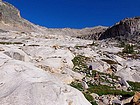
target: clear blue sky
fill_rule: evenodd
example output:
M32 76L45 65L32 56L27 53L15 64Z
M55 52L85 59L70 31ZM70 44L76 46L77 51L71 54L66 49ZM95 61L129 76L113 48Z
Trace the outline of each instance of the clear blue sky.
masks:
M140 16L140 0L3 0L12 4L18 8L21 12L21 16L30 21L36 24L50 28L62 28L66 27L75 28L80 28L98 26L96 25L110 26L114 24L120 20L124 18L129 17Z

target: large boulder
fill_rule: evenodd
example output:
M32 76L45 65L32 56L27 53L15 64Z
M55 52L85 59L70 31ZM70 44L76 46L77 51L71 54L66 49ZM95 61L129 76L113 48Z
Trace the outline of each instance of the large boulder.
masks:
M67 85L65 85L60 81L49 73L37 68L31 64L29 63L23 62L18 60L14 60L2 53L0 53L0 68L1 66L0 75L0 92L1 90L0 99L0 105L91 105L84 97L82 93L75 89Z
M96 61L95 61L89 64L90 65L92 65L92 69L95 70L99 71L100 72L105 72L109 69L107 68L110 68L110 65L105 62L104 62L100 60Z
M84 77L78 73L77 73L73 71L72 72L73 64L72 60L74 57L74 55L70 50L66 49L57 48L57 49L53 47L49 46L43 47L45 46L35 47L29 46L25 46L24 48L23 46L23 51L25 51L28 55L32 56L29 58L32 58L31 61L33 63L38 67L42 69L51 73L57 77L62 81L65 83L69 84L70 83L75 79L81 80Z
M5 54L10 57L16 60L18 60L28 62L30 61L30 59L27 54L23 51L17 48L5 48L4 51L5 49L4 54Z
M121 62L122 66L123 67L119 67L117 68L118 72L117 70L116 75L120 76L121 77L127 81L140 82L140 60L129 60L131 61L127 61Z
M32 59L33 57L32 62L34 63L38 66L40 65L44 67L49 67L52 72L59 73L61 72L66 68L72 69L73 67L72 58L73 60L74 56L68 49L59 49L55 50L57 49L50 47L37 47L37 48L35 47L27 46L23 48L23 51L30 55L31 57Z

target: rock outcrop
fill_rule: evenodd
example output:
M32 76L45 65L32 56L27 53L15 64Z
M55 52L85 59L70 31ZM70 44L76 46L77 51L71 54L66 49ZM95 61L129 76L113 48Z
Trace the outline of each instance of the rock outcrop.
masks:
M84 97L82 93L79 91L67 85L65 85L60 81L49 73L38 68L28 63L17 60L14 60L2 53L0 53L0 105L91 105Z
M118 40L114 41L110 40L98 40L93 43L93 39L98 39L99 37L103 39L108 38L116 38L129 40L134 35L133 39L138 38L139 34L139 17L135 18L126 19L118 23L114 26L110 28L100 26L91 28L77 29L64 28L62 29L50 29L35 25L27 21L20 16L20 12L12 5L7 3L0 0L0 68L0 105L89 105L93 104L97 102L100 105L130 103L133 97L131 97L125 100L121 101L121 96L125 98L124 92L131 96L132 94L128 92L128 90L133 91L130 82L140 82L140 59L136 59L129 57L125 58L121 52L124 50L119 45ZM135 103L139 102L139 95L137 94L133 100ZM139 87L136 87L137 91L139 91ZM112 95L117 92L116 96ZM85 39L91 39L89 40L83 40ZM121 82L121 77L123 79ZM86 97L88 101L84 98ZM136 50L139 48L135 48ZM93 92L97 92L96 94ZM74 88L70 87L73 86ZM79 89L80 91L76 90Z
M34 30L35 28L33 24L28 21L24 19L20 16L20 11L12 5L6 2L4 2L1 0L0 3L0 28L6 30L18 30L18 31L20 30L25 31Z
M140 92L136 92L134 96L132 101L134 105L140 105Z
M134 40L138 42L140 41L140 36L139 38L140 34L140 17L136 17L132 18L127 18L123 20L121 20L121 21L117 23L113 26L109 28L103 33L99 39L113 38L117 38L121 40Z
M0 29L4 30L9 30L24 31L28 31L26 32L33 31L37 31L44 32L44 30L47 34L54 35L62 35L75 37L83 39L93 40L94 39L98 39L101 34L108 28L106 27L100 26L88 28L78 29L65 28L59 29L61 28L57 29L46 28L39 26L35 25L26 20L20 16L20 11L12 5L6 2L0 1ZM1 33L1 30L0 31Z

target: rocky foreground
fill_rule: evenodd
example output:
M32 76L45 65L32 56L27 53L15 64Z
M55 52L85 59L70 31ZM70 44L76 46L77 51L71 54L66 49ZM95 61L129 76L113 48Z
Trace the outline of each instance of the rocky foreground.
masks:
M139 18L134 18L126 19L113 26L109 28L100 26L94 28L76 29L50 29L34 25L21 17L18 10L13 6L7 3L0 1L0 7L3 11L0 12L0 91L0 105L92 105L107 105L111 104L128 105L139 105L140 93L140 48L139 44L135 41L139 36ZM130 41L130 37L127 37L127 33L135 36L133 41ZM93 40L94 39L103 39L101 40ZM13 11L12 15L9 11Z
M97 93L96 89L92 89L92 87L96 87L97 89L104 88L109 88L114 89L118 91L117 97L123 96L121 90L130 97L134 95L130 85L126 81L136 82L140 82L140 60L138 54L128 54L124 52L124 48L119 46L119 42L97 41L94 42L90 40L85 40L74 38L67 36L48 35L44 34L31 32L32 33L26 33L15 31L11 31L7 32L1 32L0 37L0 69L1 81L0 86L1 90L0 95L1 95L0 100L1 105L13 104L18 105L55 105L90 105L90 103L85 99L83 94L90 89L92 90L90 94L86 95L98 94L103 97L95 99L95 95L93 95L93 101L97 101L99 105L102 103L109 104L105 101L101 101L98 99L104 100L106 93L104 94ZM81 92L71 87L72 86L77 88L77 83L82 87L78 88ZM115 99L120 101L120 97ZM89 66L92 66L92 69L89 69ZM136 49L135 52L139 52ZM111 94L114 95L114 93Z

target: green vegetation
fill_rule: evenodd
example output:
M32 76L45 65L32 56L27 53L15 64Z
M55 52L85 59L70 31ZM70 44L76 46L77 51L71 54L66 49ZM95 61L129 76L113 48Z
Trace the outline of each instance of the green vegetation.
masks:
M133 45L126 43L128 44L122 43L122 45L120 45L122 48L123 46L123 48L122 52L118 52L118 55L124 58L128 58L139 59L139 55L140 53L138 49L139 49L138 46L139 45Z
M75 88L81 91L84 95L87 100L93 105L97 105L97 104L91 95L93 93L95 93L99 95L99 96L106 95L122 95L124 97L130 97L134 95L134 92L132 92L121 90L116 89L115 85L119 79L119 77L114 75L115 74L110 74L104 73L94 70L93 69L91 74L90 71L86 63L86 62L92 60L89 58L81 55L77 55L72 61L74 65L74 66L73 70L77 72L82 72L86 73L85 79L86 77L87 81L88 82L86 82L89 88L88 89L84 89L80 81L77 80L71 83L70 85ZM131 90L138 90L136 91L140 90L140 84L137 84L137 85L133 83L130 84L133 85L133 89ZM109 64L118 64L114 61L108 60L104 60L103 58L103 61L107 62ZM98 75L99 77L99 79L94 81L91 80L94 79L95 75ZM106 84L107 85L102 85L102 83Z
M93 105L99 105L95 102L97 101L94 101L93 97L87 92L83 92L84 95L87 100Z
M99 105L95 102L97 101L92 101L91 104L94 105Z
M92 96L87 92L85 92L83 93L86 99L90 102L92 102L94 100Z
M0 42L0 44L8 44L6 45L13 44L24 44L20 42Z
M93 93L95 93L99 95L99 96L111 94L109 95L122 95L124 97L130 97L134 95L134 92L129 92L121 90L114 89L116 88L114 87L113 87L105 85L94 85L90 84L88 89L84 91L83 87L82 86L80 81L75 81L70 84L70 85L75 88L81 91L84 95L87 100L93 105L97 105L97 104L91 95Z
M71 86L81 91L83 91L83 89L82 84L78 81L73 81L75 82L71 82L70 86Z
M108 95L108 94L112 95L116 95L129 96L127 97L132 96L134 95L134 92L129 92L118 90L115 89L115 87L111 87L106 85L94 85L92 86L87 90L91 93L95 93L101 96L102 95Z
M127 44L124 46L123 53L132 54L134 53L134 46L129 44Z
M130 88L134 91L140 91L140 82L134 82L128 81L128 84L132 87Z
M123 41L120 42L118 47L124 47L125 46L125 42Z
M101 77L107 77L108 75L109 78L118 80L119 78L120 77L113 74L112 75L110 74L105 73L94 70L92 72L92 76L93 78L96 73L97 73L101 76L99 77L103 76Z
M79 72L86 72L88 69L88 65L87 67L86 62L89 58L81 55L77 55L72 61L74 65L74 66L73 70Z
M87 93L83 92L83 89L83 88L80 82L72 82L70 85L75 88L81 91L88 97L88 100L91 100L91 97L89 96L91 93L95 93L101 96L104 95L109 95L107 94L114 95L121 95L125 97L125 96L129 97L134 95L134 92L127 92L122 90L118 90L114 88L116 87L112 87L105 85L89 85L89 87L86 92ZM138 87L138 84L137 85Z
M80 81L77 80L73 82L69 85L77 89L82 92L87 100L93 105L97 105L97 104L94 100L93 98L88 91L86 92L84 92L84 90Z

